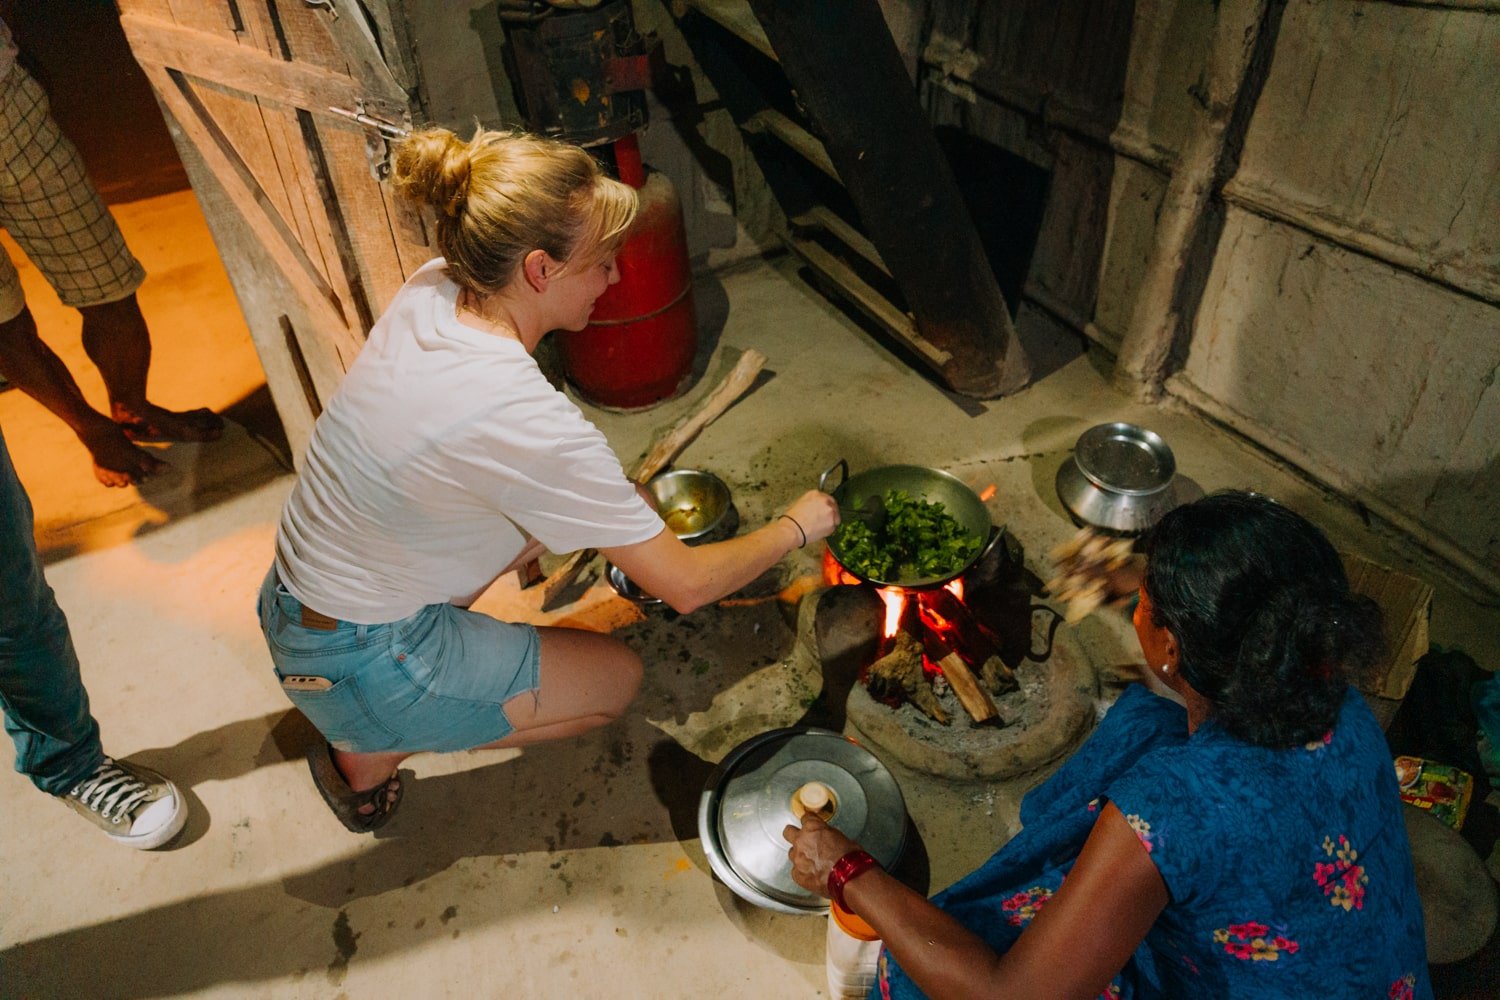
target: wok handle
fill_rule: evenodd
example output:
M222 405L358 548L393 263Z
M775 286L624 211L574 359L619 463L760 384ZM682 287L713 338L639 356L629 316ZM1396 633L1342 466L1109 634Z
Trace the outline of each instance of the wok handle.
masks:
M1051 656L1055 634L1063 619L1063 615L1050 606L1042 604L1032 604L1029 609L1032 615L1039 611L1049 612L1053 617L1048 626L1044 647L1040 651L1028 647L1026 657L1035 662L1043 662Z
M968 566L972 567L983 561L1001 541L1005 534L1005 526L992 526L989 538L979 553Z
M818 482L818 488L822 493L832 494L838 489L842 487L849 477L849 470L847 461L841 458L825 470L820 476ZM837 484L830 488L828 484L829 479L836 470L841 473Z

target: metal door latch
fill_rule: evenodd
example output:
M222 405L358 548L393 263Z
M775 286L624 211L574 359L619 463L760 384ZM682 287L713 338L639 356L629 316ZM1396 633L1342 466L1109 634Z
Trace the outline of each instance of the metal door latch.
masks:
M357 123L364 127L366 135L365 149L372 176L378 181L385 181L391 173L391 141L404 138L410 134L411 120L409 109L400 110L401 122L393 121L386 117L370 113L365 101L359 101L353 110L336 107L328 107L329 112Z
M339 15L333 0L304 0L306 6L323 9L329 12L333 19L337 19Z

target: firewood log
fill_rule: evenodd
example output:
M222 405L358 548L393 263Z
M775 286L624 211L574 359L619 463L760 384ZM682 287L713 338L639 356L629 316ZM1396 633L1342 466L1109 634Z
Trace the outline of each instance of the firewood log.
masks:
M868 673L868 688L873 697L883 699L892 698L909 700L927 716L942 725L949 725L948 716L939 703L923 668L921 642L904 630L897 633L891 650L871 664Z
M1003 661L999 656L990 656L981 668L980 679L984 685L992 694L1001 695L1015 690L1019 687L1019 683L1014 673Z

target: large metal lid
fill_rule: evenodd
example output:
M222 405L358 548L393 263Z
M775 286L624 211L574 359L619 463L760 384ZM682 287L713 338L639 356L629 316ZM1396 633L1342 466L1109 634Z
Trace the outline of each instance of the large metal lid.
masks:
M904 845L906 818L904 799L894 777L867 749L829 730L792 728L771 731L746 741L728 755L710 779L700 802L699 825L704 847L714 871L738 895L758 905L790 912L818 911L827 907L825 899L798 886L792 878L784 827L799 822L792 808L794 794L808 782L820 782L831 792L835 807L829 824L857 842L888 868L896 863Z
M1080 436L1076 444L1074 457L1080 469L1088 479L1103 489L1131 495L1153 494L1164 489L1172 482L1176 469L1174 456L1164 440L1154 432L1131 423L1115 422L1091 427Z

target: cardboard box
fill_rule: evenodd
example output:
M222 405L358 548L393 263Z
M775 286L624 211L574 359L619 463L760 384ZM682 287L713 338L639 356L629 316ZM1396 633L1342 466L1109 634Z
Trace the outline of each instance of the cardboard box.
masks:
M1388 657L1359 687L1365 694L1399 703L1408 692L1415 675L1417 661L1429 650L1429 625L1433 588L1419 579L1374 563L1353 554L1340 552L1352 591L1373 598L1384 614Z

